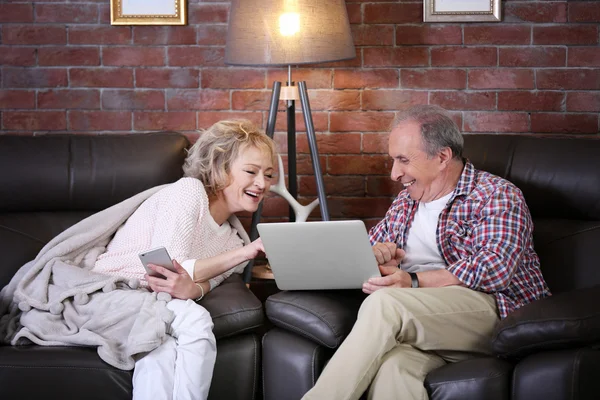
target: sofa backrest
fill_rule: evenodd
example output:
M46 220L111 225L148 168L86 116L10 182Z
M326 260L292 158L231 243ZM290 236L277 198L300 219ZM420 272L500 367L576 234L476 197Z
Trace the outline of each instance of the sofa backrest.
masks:
M600 284L600 268L597 261L600 256L600 139L592 137L564 137L501 135L476 135L465 135L465 155L478 169L485 170L510 180L522 190L533 217L535 247L540 257L542 271L553 293Z
M48 135L36 136L0 135L0 288L7 284L12 276L21 265L34 258L45 243L69 226L90 215L151 187L175 181L182 176L182 168L189 142L185 136L177 133L150 133L130 135Z

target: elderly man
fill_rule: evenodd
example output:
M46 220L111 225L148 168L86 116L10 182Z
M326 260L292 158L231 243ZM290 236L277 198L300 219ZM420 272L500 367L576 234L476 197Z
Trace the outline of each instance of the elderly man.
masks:
M389 139L389 154L393 160L391 178L404 186L382 221L370 230L370 239L383 276L364 282L363 291L370 294L361 306L356 323L319 378L314 388L305 395L304 399L357 399L368 389L369 399L428 399L423 383L428 372L446 363L461 360L472 354L489 354L490 337L497 322L512 311L534 300L550 294L539 267L539 260L533 248L531 216L521 191L507 180L477 169L462 157L463 139L457 126L442 108L434 106L418 106L401 113L393 123Z

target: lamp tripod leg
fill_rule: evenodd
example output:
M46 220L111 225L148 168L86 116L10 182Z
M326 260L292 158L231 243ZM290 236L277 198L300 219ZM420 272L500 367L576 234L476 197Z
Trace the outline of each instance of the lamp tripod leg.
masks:
M273 87L267 124L266 133L270 138L273 138L275 129L281 86L281 82L275 81ZM257 225L260 221L262 210L263 202L261 202L252 216L250 231L250 240L254 242L258 237ZM251 259L244 270L243 277L244 282L248 285L252 276L252 269L254 265L254 259Z
M306 82L303 81L298 83L298 87L300 96L300 100L302 108L310 150L313 169L317 186L317 191L322 220L326 222L330 220L327 204L326 196L323 179L323 176L321 172L319 156L313 122L306 86Z

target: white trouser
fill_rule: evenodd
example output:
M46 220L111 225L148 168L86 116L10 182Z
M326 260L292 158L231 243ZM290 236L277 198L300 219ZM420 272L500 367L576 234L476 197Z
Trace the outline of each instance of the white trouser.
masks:
M162 345L137 360L135 366L133 377L133 400L188 400L207 399L216 358L216 340L212 331L213 323L210 315L206 309L191 300L181 300L175 299L168 302L167 306L174 314L174 319L171 324L169 334Z

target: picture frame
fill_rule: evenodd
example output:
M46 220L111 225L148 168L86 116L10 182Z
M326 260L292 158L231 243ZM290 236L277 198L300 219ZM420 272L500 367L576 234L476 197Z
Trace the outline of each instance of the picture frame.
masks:
M110 0L111 20L111 25L187 25L187 0Z
M501 21L501 0L424 0L424 22L497 22Z

